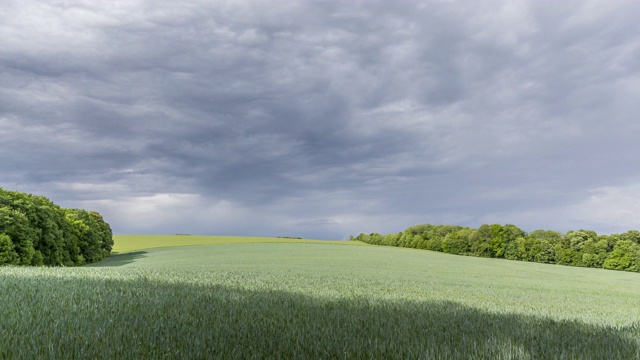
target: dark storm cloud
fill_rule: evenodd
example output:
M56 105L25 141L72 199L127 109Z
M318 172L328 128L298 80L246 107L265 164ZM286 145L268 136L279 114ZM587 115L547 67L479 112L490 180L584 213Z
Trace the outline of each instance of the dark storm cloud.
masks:
M61 203L96 208L106 214L117 232L144 231L257 234L293 232L318 237L342 237L361 231L392 232L417 222L456 223L475 226L485 221L512 222L527 228L598 227L606 232L640 226L629 214L630 206L617 200L633 195L639 181L638 109L640 37L639 6L633 2L450 2L446 1L356 2L179 2L133 1L121 2L79 1L7 1L0 17L0 162L3 187L44 194ZM615 208L606 217L597 208L604 205Z

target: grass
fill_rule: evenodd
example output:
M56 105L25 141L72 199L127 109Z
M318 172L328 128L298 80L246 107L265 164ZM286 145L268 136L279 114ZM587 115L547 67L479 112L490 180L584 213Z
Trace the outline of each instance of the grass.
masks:
M119 254L87 268L0 268L0 358L327 358L576 359L640 359L640 274L456 256L410 249L340 245L329 243L260 242L149 249Z

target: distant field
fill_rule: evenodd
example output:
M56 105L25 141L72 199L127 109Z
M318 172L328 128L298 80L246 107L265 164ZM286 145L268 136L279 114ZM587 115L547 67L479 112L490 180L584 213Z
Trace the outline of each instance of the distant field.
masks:
M213 236L191 235L114 235L114 245L112 253L120 253L154 248L201 245L225 244L234 243L295 243L310 242L333 243L344 244L346 243L353 244L353 242L304 239L273 238L269 237L251 237L229 236ZM357 242L356 244L365 245L364 243Z
M459 256L409 249L315 242L243 242L228 244L158 248L121 253L86 268L0 268L0 358L101 358L105 359L172 358L352 358L389 359L426 358L443 359L640 359L640 274Z

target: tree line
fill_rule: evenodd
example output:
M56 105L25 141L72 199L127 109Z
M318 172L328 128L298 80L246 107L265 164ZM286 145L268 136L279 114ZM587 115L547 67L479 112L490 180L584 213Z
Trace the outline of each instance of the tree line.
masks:
M110 255L113 244L113 240L111 228L97 212L78 209L65 209L55 204L45 197L8 190L0 188L0 265L69 266L76 266L99 261Z
M588 230L569 231L565 234L548 230L537 230L527 233L515 225L485 224L477 228L448 225L438 225L424 224L409 227L402 232L383 235L377 233L361 234L350 239L376 245L394 246L430 250L454 254L493 258L499 258L544 263L640 272L640 231L632 230L621 234L599 235L594 231Z

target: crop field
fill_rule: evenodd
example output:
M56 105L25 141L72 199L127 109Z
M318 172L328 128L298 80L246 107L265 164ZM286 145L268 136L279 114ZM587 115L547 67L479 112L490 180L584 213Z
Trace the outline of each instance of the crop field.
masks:
M149 359L238 358L350 358L525 359L640 359L640 274L459 256L411 249L354 245L358 243L304 242L278 238L279 242L239 242L191 246L145 248L118 253L99 263L79 268L0 267L0 358L22 359L43 358Z
M356 244L363 245L367 245L360 242L333 241L289 238L261 237L221 236L186 235L114 235L114 245L112 253L118 253L135 251L153 248L168 247L175 247L199 245L227 244L250 243L320 243L347 244L352 245Z

